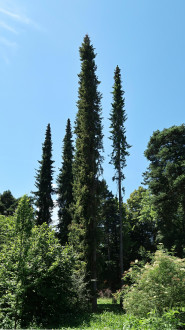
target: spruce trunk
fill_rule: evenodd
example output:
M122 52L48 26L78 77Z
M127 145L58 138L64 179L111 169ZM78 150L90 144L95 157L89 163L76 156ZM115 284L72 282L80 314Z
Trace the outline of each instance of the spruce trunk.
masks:
M119 170L119 178L118 182L119 188L119 215L120 231L120 275L121 283L122 285L123 268L123 226L122 221L123 217L122 206L122 198L121 185L121 181L120 168Z

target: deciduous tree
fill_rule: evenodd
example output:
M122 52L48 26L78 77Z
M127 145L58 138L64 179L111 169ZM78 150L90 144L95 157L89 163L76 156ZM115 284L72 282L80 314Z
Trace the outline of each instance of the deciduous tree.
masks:
M10 190L6 190L8 191L4 191L1 195L0 193L0 214L3 215L10 216L8 215L13 215L18 204L18 199L15 198L12 194Z
M145 155L150 162L147 172L145 174L145 179L148 184L153 196L153 200L156 207L158 220L157 224L158 226L158 233L166 248L171 249L173 246L180 257L184 256L185 240L185 126L184 124L180 126L173 126L167 129L160 131L158 130L154 132L148 144Z
M128 232L129 244L130 245L128 250L127 257L129 257L129 261L132 262L136 259L141 259L141 252L148 252L146 251L154 252L156 248L156 225L157 217L155 209L152 202L152 197L150 191L140 186L140 187L131 194L125 205L126 207L126 219L129 230Z

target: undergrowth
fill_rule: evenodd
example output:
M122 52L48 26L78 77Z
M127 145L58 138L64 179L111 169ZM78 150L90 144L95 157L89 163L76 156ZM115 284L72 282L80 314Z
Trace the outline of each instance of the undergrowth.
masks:
M174 330L185 329L183 323L180 319L180 312L174 310L170 310L161 316L160 316L154 311L148 314L147 318L139 318L128 314L124 314L118 303L116 304L112 304L112 299L98 299L98 309L96 313L85 313L77 315L67 314L63 317L62 324L60 328L61 330L78 329L86 329L99 330L104 329L109 330L120 330L118 329L127 330L131 329L134 330L163 330L165 329L170 330Z

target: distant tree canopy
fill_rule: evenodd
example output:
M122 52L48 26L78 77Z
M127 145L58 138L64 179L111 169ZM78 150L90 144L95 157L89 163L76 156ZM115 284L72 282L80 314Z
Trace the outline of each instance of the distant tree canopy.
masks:
M10 216L8 215L13 215L18 204L18 200L20 199L16 199L12 194L10 190L6 190L8 191L4 191L1 195L0 193L0 214L3 215Z
M158 224L159 234L162 241L168 249L175 247L177 253L180 256L184 255L183 249L185 248L185 125L173 126L167 129L160 131L158 130L154 132L148 144L145 155L150 162L147 172L145 174L145 179L153 196L153 201L157 211L158 219Z

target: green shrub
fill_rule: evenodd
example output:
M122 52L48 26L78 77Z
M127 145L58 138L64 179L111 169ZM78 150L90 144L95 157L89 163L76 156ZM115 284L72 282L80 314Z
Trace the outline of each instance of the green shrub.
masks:
M185 306L185 259L181 259L170 255L162 250L159 250L155 253L153 261L140 268L135 263L129 270L125 276L125 279L130 279L132 283L131 285L124 285L122 293L124 296L124 309L130 314L135 315L140 317L144 317L153 310L162 315L165 310L175 308L180 308Z
M24 302L22 312L22 327L26 327L29 319L30 321L34 318L36 322L44 327L57 326L60 321L60 315L67 312L75 312L82 309L87 303L85 293L85 288L83 272L76 269L76 263L78 259L77 255L72 250L71 246L61 247L61 246L53 231L44 223L43 225L34 227L32 231L31 242L28 257L28 262L26 270L26 288Z
M27 328L34 323L43 327L57 326L60 321L60 314L68 312L75 312L84 308L87 304L85 290L83 264L80 264L81 268L80 270L78 257L69 246L62 247L55 236L55 232L44 223L42 226L34 226L32 219L32 211L29 206L27 197L23 197L16 213L13 218L0 217L0 317L0 327L5 328Z
M126 330L130 329L135 330L133 329L142 330L165 330L163 329L174 330L181 329L180 327L184 326L184 323L181 322L178 316L179 312L174 310L169 310L169 311L160 316L154 311L150 313L149 313L148 317L144 318L139 318L135 316L129 314L129 315L125 314L122 330Z

